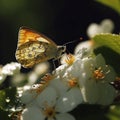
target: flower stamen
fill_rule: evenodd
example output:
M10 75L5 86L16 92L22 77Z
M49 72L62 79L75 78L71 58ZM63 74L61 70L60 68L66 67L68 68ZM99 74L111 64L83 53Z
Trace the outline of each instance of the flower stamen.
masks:
M75 60L75 56L71 55L73 54L68 54L65 60L65 61L68 65L72 65Z
M43 113L46 117L46 118L50 119L53 118L54 119L56 114L55 107L51 106L50 106L47 104L45 104L45 108L43 109Z
M93 71L93 76L96 80L103 79L105 78L105 74L103 72L102 68L100 66L99 68Z
M73 78L69 80L68 83L68 84L70 87L74 87L78 86L77 78Z

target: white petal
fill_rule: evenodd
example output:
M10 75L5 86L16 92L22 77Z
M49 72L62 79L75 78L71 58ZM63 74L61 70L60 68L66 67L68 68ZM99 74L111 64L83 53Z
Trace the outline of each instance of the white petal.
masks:
M62 95L67 91L68 87L69 86L65 86L67 85L61 80L63 79L57 78L53 79L55 80L50 81L49 85L56 89L56 91L60 97Z
M21 99L22 103L27 104L28 104L33 101L36 97L37 93L36 95L36 92L35 92L30 89L25 91L22 93Z
M44 120L45 116L43 116L43 115L39 108L32 106L34 107L29 107L23 110L21 117L21 120Z
M83 87L82 85L81 91L85 102L87 102L91 104L95 104L98 99L99 95L98 93L98 89L99 89L95 80L93 79L88 79L90 80L86 80L86 82L85 82Z
M92 50L92 41L90 39L89 41L85 41L78 44L75 48L75 52L73 52L77 55L81 50L86 48L86 51L85 52L87 56Z
M73 88L67 92L62 96L58 99L56 106L56 111L59 112L63 113L66 112L73 110L75 107L81 103L82 103L83 99L79 88Z
M94 66L98 68L99 67L105 67L106 66L104 57L100 54L98 54L94 59L94 63L95 61Z
M47 104L52 106L55 105L57 96L57 94L54 88L50 87L46 87L38 96L36 99L37 102L40 107L44 105L45 105L46 102Z
M69 66L66 64L64 64L55 69L54 73L56 77L57 76L58 78L62 77L66 70Z
M72 65L66 70L66 74L68 77L68 79L70 75L71 76L76 77L76 78L80 76L82 71L81 66L81 60L79 59L80 60L76 60L73 65ZM78 68L78 66L79 66L79 67Z
M82 68L84 72L82 73L84 75L84 79L89 79L92 76L92 70L93 69L92 67L94 62L92 58L85 58L82 60L82 63L81 63L83 67ZM84 73L84 74L83 73Z
M75 118L71 115L67 113L62 113L64 114L60 114L56 115L56 119L59 120L75 120Z
M105 76L105 81L107 81L109 83L115 80L116 76L117 76L114 70L111 66L108 66L107 70L108 69L109 72L108 73L106 73L106 76ZM107 72L107 71L106 72Z
M87 35L91 38L95 36L96 34L101 33L102 33L103 30L102 30L101 26L95 23L93 23L89 25L87 31Z
M114 86L112 86L108 83L104 83L106 84L99 84L98 88L99 86L99 98L97 102L99 104L103 105L107 105L112 104L112 103L116 96L116 90L112 87Z
M12 75L16 73L18 73L21 68L21 65L19 63L15 62L11 62L11 63L5 65L2 69L1 73L7 75Z
M102 20L100 24L102 28L104 33L111 33L112 32L114 28L114 24L112 20L108 19L104 19L103 22Z

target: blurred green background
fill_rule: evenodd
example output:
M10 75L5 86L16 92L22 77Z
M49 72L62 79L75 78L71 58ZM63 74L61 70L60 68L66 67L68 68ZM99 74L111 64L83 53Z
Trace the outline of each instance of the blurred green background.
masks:
M12 61L16 61L15 57L15 53L17 44L18 33L19 27L24 26L26 26L36 30L43 33L47 36L54 40L57 44L63 44L69 41L75 40L81 38L79 37L83 37L84 40L88 39L87 35L86 34L86 30L89 24L93 22L97 22L98 23L102 20L108 18L110 18L115 24L115 28L114 33L119 33L120 29L120 17L115 11L110 8L105 6L98 3L93 0L0 0L0 64L5 64ZM73 52L74 47L75 43L68 47L69 51Z

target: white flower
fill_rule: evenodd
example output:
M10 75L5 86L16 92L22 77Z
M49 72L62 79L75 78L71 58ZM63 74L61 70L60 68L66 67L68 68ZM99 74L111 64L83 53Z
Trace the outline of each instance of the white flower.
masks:
M83 63L83 70L84 70L82 79L80 79L81 91L83 95L85 102L87 102L93 104L98 104L107 105L112 103L116 95L116 92L114 88L110 84L110 82L115 80L116 74L112 67L109 66L105 64L105 61L102 55L98 55L94 58L92 58L84 59L82 65Z
M114 24L112 20L108 19L105 19L101 21L100 25L103 30L103 33L112 33L114 28Z
M83 56L90 54L93 50L93 46L94 44L92 40L87 40L89 41L85 41L78 44L75 48L74 54L76 55L81 53L80 52L81 50L83 55L85 55ZM83 50L84 50L84 51L83 52ZM83 53L84 53L85 54L83 54Z
M23 110L21 118L21 120L45 120L45 115L44 117L42 111L39 111L41 110L37 107L33 106L31 107L27 107L27 108ZM75 120L75 118L71 115L67 113L62 113L64 114L60 113L62 114L58 114L55 116L56 120ZM48 120L54 120L54 118L48 118Z
M62 81L66 82L67 85L67 82L70 89L77 87L75 88L79 88L79 93L83 95L82 96L80 95L77 97L82 98L83 96L84 102L86 102L92 104L96 104L107 105L112 103L116 95L116 92L114 88L110 84L110 82L115 80L116 74L112 67L111 67L108 65L106 65L105 61L102 55L99 54L99 55L93 57L89 55L82 58L79 54L75 56L75 60L74 60L73 64L70 65L66 68L65 69L63 68L64 73L57 71L57 76L58 74L62 76L61 78L61 82ZM79 99L79 104L82 103L82 99ZM60 69L60 68L61 67L57 68ZM109 98L109 99L106 98L110 97ZM62 73L62 75L60 74Z
M82 57L82 55L79 55L79 57L76 57L70 54L70 55L67 56L65 62L66 60L66 64L64 64L58 67L56 70L55 76L57 76L57 78L51 81L50 84L53 87L58 91L61 96L64 96L64 93L67 91L75 93L73 94L71 93L73 98L76 98L77 95L77 101L78 99L76 106L82 103L83 101L82 95L80 89L78 85L79 79L80 78L78 78L80 74L78 73L81 72L82 68L81 70L81 61L80 57ZM76 93L74 91L75 89Z
M85 50L83 50L79 52L74 56L70 54L66 56L65 63L57 68L56 69L53 74L54 75L49 75L49 74L43 77L42 80L41 84L36 84L31 88L26 91L24 91L22 97L21 96L21 101L26 104L26 108L22 111L21 118L21 120L52 120L76 120L73 116L68 113L69 112L75 109L78 105L83 103L84 102L91 104L95 104L108 105L112 103L116 95L116 92L114 88L110 84L110 82L114 81L116 76L116 74L112 67L108 65L106 65L105 61L102 55L100 54L96 56L89 56L92 54L89 54L89 53L85 55Z
M75 104L77 103L77 100L71 99L73 100L69 100L71 97L70 93L69 93L65 96L58 98L58 97L57 93L55 89L51 87L46 87L35 99L34 97L34 102L31 103L33 104L27 104L27 106L23 111L21 116L21 120L46 120L44 119L52 120L56 119L57 120L75 120L75 118L71 115L65 112L68 112L73 109L75 108ZM62 104L63 106L64 102L70 105L67 105L62 108L61 105ZM63 101L65 100L62 100L66 98L69 101ZM72 92L71 93L72 95Z
M29 87L24 87L23 90L21 98L22 103L27 104L28 104L33 101L34 101L34 100L37 96L39 93L40 88L41 84L34 84L33 86Z
M94 23L93 23L88 26L87 33L88 37L91 38L95 36L96 34L103 33L111 33L113 31L114 27L114 23L109 19L104 19L103 22L102 20L100 24Z
M18 73L21 68L21 65L19 63L15 62L10 62L12 63L7 64L4 66L3 67L1 71L1 74L8 75L12 75L16 73Z
M4 66L0 68L0 84L6 79L7 75L11 76L19 72L21 68L21 65L19 63L15 62L10 62L12 63L7 64Z
M97 34L100 33L104 32L103 31L101 27L99 27L101 26L95 23L93 23L89 25L87 31L87 33L88 37L92 38L93 37Z

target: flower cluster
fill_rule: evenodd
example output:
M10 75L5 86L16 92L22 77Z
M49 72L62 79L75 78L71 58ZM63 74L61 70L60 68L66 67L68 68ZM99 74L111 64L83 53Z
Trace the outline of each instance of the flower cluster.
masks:
M67 112L69 112L73 110L79 105L83 103L93 104L108 105L112 103L116 95L116 92L114 88L110 84L110 82L114 81L116 76L116 74L112 67L108 65L106 65L105 61L102 55L100 53L96 56L91 56L91 54L87 55L85 54L86 50L82 50L82 52L80 52L75 55L71 55L71 54L65 56L64 63L54 70L53 74L48 74L42 78L41 83L33 85L33 86L28 88L28 89L23 91L21 99L22 103L26 104L25 108L22 112L20 116L20 120L71 120L75 120L75 119L72 115Z
M4 65L6 66L1 66L0 71L0 84L4 81L7 76L11 76L19 72L21 68L21 65L19 63L15 62L11 62L11 63Z

